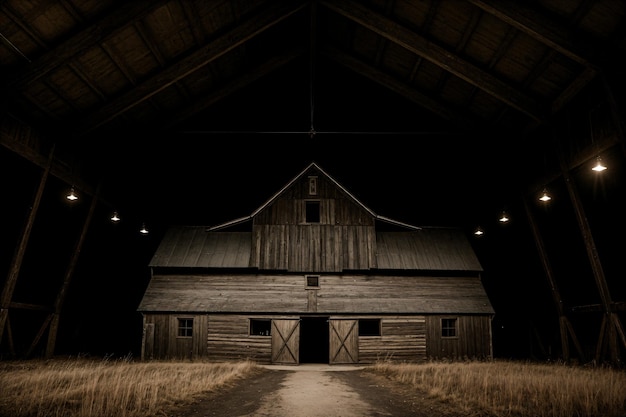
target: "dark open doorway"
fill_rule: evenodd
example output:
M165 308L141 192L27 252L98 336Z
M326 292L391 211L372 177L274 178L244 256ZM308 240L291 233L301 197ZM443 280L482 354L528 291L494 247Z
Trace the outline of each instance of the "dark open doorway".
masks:
M300 363L329 363L329 336L328 317L302 317L300 323L300 345L299 349Z

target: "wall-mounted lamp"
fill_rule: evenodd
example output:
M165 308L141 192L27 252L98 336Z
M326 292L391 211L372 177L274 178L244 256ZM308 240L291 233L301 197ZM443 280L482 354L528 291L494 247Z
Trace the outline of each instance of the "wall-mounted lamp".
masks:
M121 220L119 216L117 211L114 211L111 218L109 219L114 223L116 223L120 221Z
M503 223L508 223L510 220L509 216L507 215L506 211L503 210L500 217L498 218L499 222L505 224Z
M484 233L483 229L479 226L475 229L474 234L474 235L479 237L483 235Z
M143 223L141 229L138 231L142 234L144 234L144 235L149 233L148 229L146 228L145 223Z

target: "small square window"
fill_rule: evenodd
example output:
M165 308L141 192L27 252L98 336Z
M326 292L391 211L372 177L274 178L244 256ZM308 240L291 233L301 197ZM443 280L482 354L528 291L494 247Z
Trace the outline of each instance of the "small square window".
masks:
M455 318L442 318L441 321L442 337L449 337L447 338L457 337L457 319Z
M178 331L177 336L180 337L192 337L193 333L193 319L191 318L179 318L178 321Z
M306 223L320 223L320 201L306 201L306 220L305 218Z
M249 334L255 336L267 336L271 335L271 319L250 319L250 327Z
M309 287L313 287L318 288L319 286L319 276L313 275L308 275L310 276L306 276L306 286Z
M358 324L358 336L381 336L381 323L380 319L359 319Z

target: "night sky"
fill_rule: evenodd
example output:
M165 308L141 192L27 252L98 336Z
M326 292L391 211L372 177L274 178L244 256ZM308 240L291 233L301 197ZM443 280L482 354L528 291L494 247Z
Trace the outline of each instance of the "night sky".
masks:
M293 83L292 88L276 89L272 78L224 101L220 106L179 128L166 132L136 131L134 140L113 134L103 142L81 145L78 157L92 162L90 167L102 174L105 203L98 204L72 279L63 311L57 349L58 354L140 355L141 315L135 311L151 274L147 266L166 228L171 224L213 225L249 215L313 161L377 214L418 226L453 226L465 229L484 269L483 282L496 312L493 324L495 357L528 358L559 354L558 320L551 293L522 203L525 196L541 232L566 310L574 306L599 303L600 299L564 181L560 178L548 184L555 197L548 205L540 205L527 188L544 169L534 150L495 132L485 132L479 137L460 133L395 95L337 70L333 84L320 86L311 107L307 80ZM17 302L53 305L89 207L88 197L69 205L63 196L69 185L51 176L46 187L13 298ZM599 176L583 166L573 173L614 301L626 301L623 259L626 245L620 237L626 228L623 197L624 183L623 153L617 149L603 156L610 168ZM41 174L39 167L0 147L0 190L4 204L1 236L0 283L5 279ZM26 351L46 315L41 312L11 311L10 317L17 351ZM598 314L578 313L569 315L588 352L595 350L600 322ZM123 221L114 225L108 220L113 209L118 209ZM504 226L496 220L505 209L513 220ZM471 233L477 224L487 232L479 239ZM144 221L151 233L144 236L137 232ZM312 118L318 134L308 135ZM537 344L535 334L539 335L543 347ZM37 351L44 350L45 337Z

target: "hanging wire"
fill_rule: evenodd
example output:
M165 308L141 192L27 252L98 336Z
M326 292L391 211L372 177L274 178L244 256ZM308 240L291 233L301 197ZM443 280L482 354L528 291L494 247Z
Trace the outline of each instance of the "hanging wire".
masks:
M310 30L309 34L310 38L310 49L309 62L310 66L309 70L310 80L309 86L310 90L310 128L309 135L311 139L315 136L316 132L314 126L314 66L315 36L316 14L316 2L311 2L310 19Z

